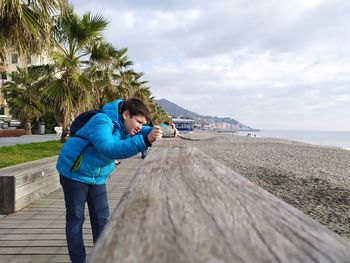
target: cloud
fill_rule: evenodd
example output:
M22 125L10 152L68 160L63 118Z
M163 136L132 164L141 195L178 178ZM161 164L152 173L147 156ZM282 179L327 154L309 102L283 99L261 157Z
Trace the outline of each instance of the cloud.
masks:
M164 97L188 109L202 114L233 117L246 124L258 128L293 129L328 129L350 130L350 124L347 120L350 115L349 99L350 69L349 61L350 57L350 3L345 0L309 0L279 1L275 0L263 1L256 0L182 1L91 1L73 0L79 13L89 10L103 14L111 23L105 33L107 39L117 47L128 47L131 59L135 61L135 68L146 73L145 78L150 81L151 90L157 98Z

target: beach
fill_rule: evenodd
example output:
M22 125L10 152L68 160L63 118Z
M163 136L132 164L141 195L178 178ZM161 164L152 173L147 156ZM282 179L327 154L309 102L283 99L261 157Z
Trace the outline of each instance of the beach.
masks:
M350 238L350 151L338 148L311 145L282 139L248 137L231 134L226 134L209 131L197 131L184 135L188 144L196 147L212 158L220 162L281 199L299 209L330 229L344 237Z

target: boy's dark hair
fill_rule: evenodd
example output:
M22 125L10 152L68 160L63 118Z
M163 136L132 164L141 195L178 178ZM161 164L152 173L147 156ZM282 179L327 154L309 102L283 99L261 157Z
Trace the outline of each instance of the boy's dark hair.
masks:
M122 113L127 110L129 111L131 117L135 116L136 115L141 115L147 118L148 120L150 117L150 112L146 105L140 100L135 98L132 98L122 103L121 109L121 113Z

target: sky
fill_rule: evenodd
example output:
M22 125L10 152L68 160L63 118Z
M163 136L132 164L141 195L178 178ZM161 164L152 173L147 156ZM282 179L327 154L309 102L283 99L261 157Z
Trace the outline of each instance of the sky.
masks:
M119 0L94 1L90 0L72 0L75 10L79 14L89 11L103 15L110 22L105 32L105 38L117 48L128 47L128 55L135 64L133 69L146 73L143 80L147 80L156 99L165 98L182 107L200 114L233 118L251 127L262 129L305 130L350 130L350 1L346 0L199 0L151 0L147 1Z

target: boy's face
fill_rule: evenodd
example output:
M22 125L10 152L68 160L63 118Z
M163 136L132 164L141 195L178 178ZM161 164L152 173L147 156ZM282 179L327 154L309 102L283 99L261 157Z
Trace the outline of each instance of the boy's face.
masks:
M145 116L141 115L136 115L132 117L130 115L129 111L127 110L123 112L124 124L125 127L127 132L132 136L134 135L142 129L142 125L146 124L147 122L147 120Z

